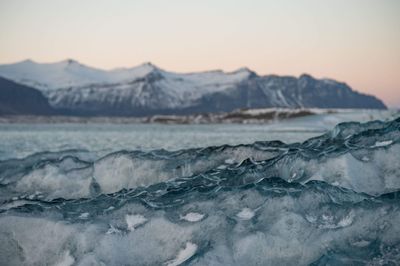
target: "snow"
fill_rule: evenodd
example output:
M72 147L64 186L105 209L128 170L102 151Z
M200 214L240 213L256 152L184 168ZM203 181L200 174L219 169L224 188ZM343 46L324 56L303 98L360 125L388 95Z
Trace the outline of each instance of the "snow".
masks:
M51 105L61 108L68 107L61 104L67 98L69 103L96 102L113 102L131 97L141 106L151 106L154 99L144 91L142 79L152 73L161 77L154 83L165 96L162 102L163 106L159 106L159 102L155 103L157 107L168 108L185 107L206 94L222 91L247 78L254 73L245 68L230 72L224 72L219 70L193 73L182 73L168 72L150 63L146 63L130 68L121 68L106 70L90 67L70 59L54 63L38 63L28 60L13 64L0 65L0 76L10 79L22 84L41 90L49 99Z
M164 84L167 88L175 89L175 93L180 94L187 90L194 94L199 91L197 87L206 87L203 92L215 91L221 90L230 84L238 82L248 77L252 72L246 69L241 69L237 71L226 73L222 71L211 71L195 73L181 74L165 71L150 63L145 63L135 67L129 68L117 68L108 71L87 66L70 59L53 63L37 63L31 60L27 60L13 64L0 65L0 75L13 80L45 91L64 88L89 86L94 84L99 85L111 85L120 89L125 87L129 87L127 83L138 79L144 77L152 72L158 72L170 80Z
M166 96L163 101L165 105L160 107L169 108L182 107L187 105L206 94L225 90L235 84L247 78L254 73L245 68L230 72L224 72L219 70L193 73L177 73L165 71L150 63L146 63L130 68L118 68L110 70L103 70L87 66L70 59L54 63L38 63L28 60L13 64L0 65L0 76L13 80L17 82L43 91L49 99L51 105L59 107L64 97L72 97L72 102L93 101L114 101L118 99L129 97L136 99L141 106L145 106L151 99L145 95L142 89L144 83L139 81L151 73L159 75L163 78L156 81L157 86Z
M88 86L94 84L105 84L116 83L135 80L146 75L155 69L153 65L146 63L133 68L121 69L116 69L109 71L91 67L81 64L74 60L69 59L58 62L52 63L37 63L31 60L27 60L14 64L0 65L0 75L26 85L31 86L44 91L64 88Z
M193 106L202 96L213 93L225 92L257 74L246 68L241 68L235 71L229 72L218 70L193 73L179 73L166 71L150 63L146 63L130 68L118 68L110 70L106 70L90 67L70 59L62 61L53 63L39 63L29 60L12 64L0 65L0 76L4 77L41 90L49 100L50 105L59 108L80 108L94 103L107 106L116 106L126 99L130 100L132 107L146 107L152 109L166 109L183 108ZM258 88L261 88L265 96L273 106L297 107L305 105L301 94L297 96L288 96L285 90L280 89L284 84L268 78L263 80L264 83L257 83ZM327 84L335 84L333 80L324 79L320 82ZM152 79L151 83L147 79Z

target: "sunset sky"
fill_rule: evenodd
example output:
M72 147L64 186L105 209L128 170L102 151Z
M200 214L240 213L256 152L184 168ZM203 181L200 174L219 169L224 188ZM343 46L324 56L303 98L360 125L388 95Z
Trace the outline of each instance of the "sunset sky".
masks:
M377 95L391 107L400 107L400 0L270 0L115 0L111 1L91 0L0 0L0 63L11 63L29 58L39 62L51 62L72 58L88 65L106 69L133 66L149 61L167 70L185 72L218 69L229 71L246 66L261 74L297 75L308 73L318 78L328 77L344 81L358 91Z

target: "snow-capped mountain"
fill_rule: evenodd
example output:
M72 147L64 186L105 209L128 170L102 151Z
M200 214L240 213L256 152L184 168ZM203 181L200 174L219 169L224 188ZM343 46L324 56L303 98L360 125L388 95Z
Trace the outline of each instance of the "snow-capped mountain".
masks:
M144 76L153 70L153 66L149 63L144 64L138 67L127 69L117 69L108 71L86 66L72 59L68 59L54 63L37 63L31 60L26 60L13 64L0 65L0 75L5 78L13 80L19 83L45 91L63 88L78 87L87 86L93 84L106 84L118 82L122 82Z
M357 93L344 83L326 79L318 80L308 75L303 75L298 78L287 76L278 76L272 75L260 76L245 67L233 72L224 72L219 70L184 74L165 71L150 63L146 63L132 68L121 68L108 71L86 66L70 59L59 62L43 64L28 60L13 64L0 65L0 76L40 90L44 93L52 106L67 114L90 115L130 115L171 114L184 114L200 112L214 112L229 111L240 108L286 107L294 108L303 107L338 108L385 108L384 104L375 97Z

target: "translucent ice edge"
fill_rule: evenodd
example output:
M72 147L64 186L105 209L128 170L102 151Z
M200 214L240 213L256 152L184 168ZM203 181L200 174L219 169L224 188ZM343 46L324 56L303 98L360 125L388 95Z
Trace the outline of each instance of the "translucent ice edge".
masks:
M80 151L69 151L53 153L41 153L21 159L15 159L0 162L0 184L1 194L0 199L4 204L14 200L23 199L49 201L59 198L69 199L90 198L103 194L111 194L123 190L140 190L147 187L157 188L160 195L168 187L184 186L188 181L223 187L242 186L256 183L266 178L277 177L289 182L306 183L313 180L320 180L333 185L376 196L395 191L400 188L400 168L397 161L400 156L400 119L387 122L375 121L363 124L353 122L339 124L331 131L321 136L309 139L303 143L286 144L278 141L268 142L258 142L248 145L210 147L201 149L191 149L172 152L158 150L149 152L135 151L122 151L113 153L93 161L91 156Z

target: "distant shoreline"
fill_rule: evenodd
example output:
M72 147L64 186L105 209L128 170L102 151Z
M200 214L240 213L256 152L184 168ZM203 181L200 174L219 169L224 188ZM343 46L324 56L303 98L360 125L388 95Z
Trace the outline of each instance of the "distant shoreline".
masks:
M249 109L247 110L238 110L227 113L213 113L190 115L156 115L145 117L98 116L92 116L88 117L80 116L65 116L19 115L0 115L0 124L16 124L20 123L33 124L73 123L88 124L98 124L102 123L119 124L199 124L224 124L228 123L251 124L258 124L267 123L273 121L278 121L286 119L295 118L314 115L322 112L320 111L305 109ZM331 110L325 110L324 113L331 113L337 111Z
M0 124L53 124L66 123L89 124L261 124L290 119L316 115L348 113L361 111L358 109L320 109L316 108L302 109L268 108L263 109L245 109L224 113L212 113L189 115L156 115L144 117L98 116L92 116L88 117L80 116L53 116L31 115L0 115ZM389 112L395 114L400 112L397 110L374 110L378 112ZM372 111L369 109L364 109L365 112Z

